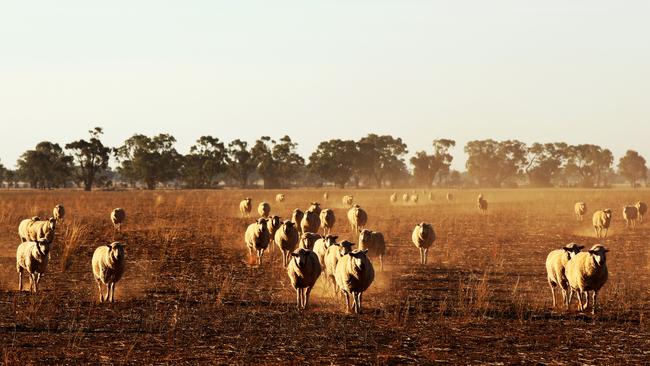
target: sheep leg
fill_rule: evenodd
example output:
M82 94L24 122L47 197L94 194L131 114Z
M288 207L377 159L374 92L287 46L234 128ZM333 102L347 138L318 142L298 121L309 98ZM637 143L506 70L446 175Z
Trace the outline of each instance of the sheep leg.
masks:
M283 267L286 267L287 265L287 261L288 251L284 250L282 250L282 255Z
M22 275L23 275L22 269L23 268L19 267L18 268L19 284L18 291L22 291L23 287Z
M303 308L304 310L307 306L309 301L309 297L312 290L312 286L311 286L307 288L306 291L304 299L304 304Z
M106 284L106 293L104 297L103 295L103 302L108 302L109 300L110 284Z
M424 251L424 263L426 266L428 259L428 248L425 248Z
M301 308L301 290L300 288L296 288L296 306L299 311Z
M381 255L379 256L380 266L380 271L384 272L383 271L383 255Z
M115 282L112 282L111 285L111 302L115 302Z
M573 294L573 290L572 288L568 288L568 294L566 304L566 310L570 310L569 309Z
M358 292L357 295L357 302L356 300L357 306L357 314L361 314L362 312L362 292Z
M597 291L593 291L592 296L592 315L595 315L597 303L596 302L597 295Z
M257 251L258 261L258 265L261 265L262 263L262 254L263 256L264 249L261 249Z
M349 313L350 313L350 310L349 295L347 291L343 291L343 293L345 296L346 308L346 312Z
M580 289L576 290L576 291L579 303L579 310L582 311L583 309L582 295L582 291Z
M607 238L608 230L608 228L605 228L605 231L604 238Z
M103 303L103 297L101 283L99 279L96 279L97 287L98 285L99 301L101 303Z
M248 247L249 253L249 264L253 258L252 246L251 248L250 246Z
M551 289L553 301L553 308L557 307L556 306L556 301L554 289L554 286L549 282L550 287Z

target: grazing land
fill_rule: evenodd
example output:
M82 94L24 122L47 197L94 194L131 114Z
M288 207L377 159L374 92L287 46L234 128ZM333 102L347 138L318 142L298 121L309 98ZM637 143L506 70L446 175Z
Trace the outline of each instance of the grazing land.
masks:
M389 202L390 190L329 190L329 201L322 201L323 190L285 190L285 202L275 203L276 190L82 192L78 191L0 191L0 360L6 364L112 363L119 364L431 364L441 362L456 364L540 363L545 364L646 364L650 362L650 220L626 230L621 211L623 206L641 200L650 201L649 190L541 190L515 189L511 190L453 190L453 202L446 202L446 190L433 190L433 202L419 190L419 203ZM348 193L369 213L368 228L383 232L388 246L384 272L377 271L376 280L364 296L364 314L346 314L342 303L320 279L304 312L296 309L295 298L277 249L268 253L260 267L249 260L243 239L245 228L254 219L239 217L239 200L252 196L254 210L263 199L271 203L272 213L288 219L293 208L306 209L312 200L334 210L337 219L333 233L357 243L349 228L341 197ZM594 316L577 312L575 300L569 312L553 309L544 264L547 253L575 240L588 248L601 241L609 250L607 261L610 277L600 296L601 311ZM58 226L48 270L36 295L17 291L15 252L19 242L17 228L20 220L36 215L47 217L58 202L66 207L66 221ZM90 264L93 250L116 239L127 244L127 270L116 288L116 304L99 304ZM419 253L410 240L415 224L423 221L433 223L437 236L427 265L419 265ZM615 212L607 239L595 240L590 214L608 206ZM108 216L114 207L124 207L128 216L120 234L115 232ZM589 211L581 223L574 218L574 202L585 201ZM487 215L479 213L476 198L481 192L490 204Z

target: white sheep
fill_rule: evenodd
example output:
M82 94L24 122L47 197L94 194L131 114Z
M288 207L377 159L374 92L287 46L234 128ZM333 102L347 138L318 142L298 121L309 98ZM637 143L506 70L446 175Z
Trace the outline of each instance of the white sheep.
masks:
M343 242L339 243L330 243L330 245L327 249L326 253L324 257L324 263L325 265L323 269L326 277L329 283L331 284L334 291L335 298L338 295L339 291L336 281L335 274L336 276L336 267L340 258L352 250L351 247L356 244L344 240Z
M404 202L408 202L409 201L410 195L408 193L404 193L402 196L402 198Z
M638 219L638 209L636 206L628 205L623 207L623 217L625 221L627 229L628 228L635 228L637 219Z
M319 202L311 202L309 208L305 211L315 211L319 216L322 210Z
M595 211L593 215L592 221L596 237L600 238L603 237L607 238L608 229L610 225L612 216L612 210L608 208L607 209ZM603 234L603 229L604 231L604 237Z
M367 223L368 217L367 213L357 204L356 204L348 211L347 215L351 230L355 235L360 232L360 229L364 228Z
M270 242L270 234L268 230L266 218L259 218L257 221L249 225L245 233L245 242L248 248L250 261L253 262L253 249L256 253L258 266L262 264L262 257Z
M28 219L22 220L18 227L18 231L21 242L38 241L42 239L46 239L51 243L53 242L57 223L55 218L50 218L46 220L42 220L37 216Z
M419 199L419 195L416 193L415 193L411 195L410 200L410 201L414 203L418 203Z
M323 199L324 201L328 201L329 197L329 193L328 192L324 192L323 195Z
M329 209L323 209L320 214L320 218L321 226L325 235L330 234L331 231L336 221L336 219L333 210Z
M296 228L300 234L302 234L302 230L301 226L302 220L304 216L304 212L297 208L293 210L291 222L292 221L294 223Z
M477 204L479 209L481 213L487 213L488 206L488 202L487 201L483 196L482 194L479 194L477 200Z
M338 236L334 235L327 235L324 237L322 237L316 240L313 248L313 252L317 255L322 268L325 269L325 256L330 246L335 245L338 238Z
M638 201L635 206L637 207L639 216L639 222L643 222L643 219L646 213L647 213L648 207L646 203L641 201Z
M358 249L361 250L368 249L368 257L378 257L380 264L380 271L383 271L383 257L386 253L386 245L383 234L378 232L365 229L360 232Z
M367 290L374 280L374 269L371 262L366 255L368 251L367 249L362 251L360 250L351 251L342 256L339 260L336 267L336 274L335 274L337 285L345 296L347 312L350 312L349 294L353 295L353 309L355 313L360 314L362 307L362 293Z
M347 206L350 207L352 206L354 199L352 195L344 195L342 199L342 203Z
M242 217L250 217L250 214L252 210L252 198L248 197L241 201L240 202L239 206L240 212Z
M597 244L592 247L588 252L582 252L574 256L566 265L565 270L565 274L572 291L575 291L578 296L579 304L579 309L582 311L586 310L589 304L589 292L592 291L592 314L595 314L597 305L596 301L598 292L607 281L608 277L608 270L606 264L606 257L605 253L609 251L603 245ZM586 300L584 306L582 302L582 294L585 294Z
M549 253L546 260L547 279L552 292L553 304L553 308L556 308L555 288L559 287L561 291L564 305L568 310L570 296L567 292L569 287L565 272L565 268L568 261L580 252L585 247L575 243L571 243L560 249L554 250Z
M276 202L280 203L284 201L285 199L285 195L281 193L277 194L275 198L276 200Z
M575 216L577 221L583 221L584 215L586 214L587 210L587 206L585 202L576 202L574 205L574 210Z
M449 202L453 201L454 197L452 193L447 193L446 196L446 200Z
M270 251L273 251L274 245L275 234L282 224L282 222L279 216L275 215L269 218L267 222L268 232L269 230L270 247Z
M300 238L298 231L295 224L291 220L286 220L276 232L274 238L275 244L279 247L283 254L283 266L286 267L290 259L291 255L290 255L298 246Z
M300 246L300 247L311 250L313 250L316 241L322 237L319 234L311 232L305 232L301 235Z
M420 264L427 264L427 258L428 250L432 245L436 239L436 235L432 225L429 223L425 223L423 222L415 226L412 235L412 240L415 245L420 251Z
M124 222L125 222L126 216L125 210L122 208L115 208L111 213L110 217L115 229L119 232L121 231L121 227Z
M321 221L318 212L317 212L311 208L305 212L304 216L301 222L301 231L304 233L311 232L315 233L319 231L321 225Z
M94 278L97 283L100 303L106 301L115 302L115 285L120 280L124 273L126 260L125 245L119 242L113 242L113 243L101 246L94 251L92 259L92 267ZM102 284L106 285L106 296L103 295Z
M433 193L431 191L430 193L429 191L428 196L429 201L433 201L434 199Z
M261 202L258 206L258 214L263 218L268 218L270 214L271 208L270 204L267 202Z
M16 268L19 279L19 291L23 290L22 280L23 270L27 271L30 277L30 291L37 292L37 288L41 278L46 271L49 260L49 252L51 247L51 243L47 238L43 238L36 241L30 241L22 242L18 247L16 253Z
M62 222L64 221L65 213L65 209L63 205L61 204L57 204L53 209L53 218L58 222Z
M306 309L308 302L310 293L321 273L321 267L317 255L311 250L301 248L291 253L292 258L287 267L287 271L292 287L296 290L297 304L297 309Z
M396 203L397 201L397 195L398 194L394 193L390 195L390 202L392 203Z

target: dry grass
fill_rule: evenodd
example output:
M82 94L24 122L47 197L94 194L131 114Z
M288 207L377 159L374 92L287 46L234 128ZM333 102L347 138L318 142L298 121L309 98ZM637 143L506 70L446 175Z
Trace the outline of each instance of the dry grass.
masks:
M340 197L347 192L332 190L329 202L322 202L322 190L286 191L285 203L274 203L275 191L167 191L145 192L0 191L0 346L2 363L190 363L396 364L445 362L456 363L648 363L650 247L647 242L650 221L633 230L625 229L620 210L623 205L640 199L650 201L647 190L483 190L491 210L485 217L476 208L477 191L455 191L452 204L444 199L446 191L434 191L434 202L422 198L419 203L389 203L390 191L354 191L355 200L369 212L369 228L383 232L389 245L384 269L364 298L365 314L358 316L344 314L342 300L333 298L330 289L320 282L312 293L311 308L299 314L278 250L267 254L263 266L249 265L242 235L250 219L239 219L238 204L242 197L272 202L273 213L286 218L295 207L304 209L315 200L334 210L338 220L334 232L344 239L358 240L349 230ZM573 219L573 202L586 201L591 211L609 206L615 210L611 233L604 242L611 250L607 259L611 277L601 296L602 313L595 317L578 313L574 308L568 312L551 309L550 291L545 279L544 258L549 251L574 240L587 246L597 243L588 218L582 223ZM58 230L49 270L37 296L16 292L15 249L18 245L17 226L22 218L38 215L46 216L55 204L64 203L68 216ZM94 249L116 239L127 243L127 273L116 289L117 304L99 305L89 263ZM417 265L418 253L409 240L415 222L433 222L438 237L426 266ZM113 207L124 207L128 217L122 233L114 232L108 216Z

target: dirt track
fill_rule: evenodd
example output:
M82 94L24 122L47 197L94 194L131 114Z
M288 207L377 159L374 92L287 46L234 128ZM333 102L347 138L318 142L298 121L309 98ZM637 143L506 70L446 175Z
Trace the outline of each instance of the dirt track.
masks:
M259 267L249 265L242 235L249 220L238 218L238 201L245 196L269 200L275 213L285 218L295 206L305 210L309 201L318 200L335 210L337 221L334 231L346 239L350 234L340 197L346 192L330 191L330 202L322 202L322 191L285 191L287 199L282 205L271 201L277 191L66 192L0 192L0 360L8 364L113 363L152 364L377 364L440 363L463 364L532 363L639 364L650 363L649 243L650 219L634 231L625 229L620 212L623 205L640 199L650 201L650 191L524 190L482 191L491 204L487 218L479 214L475 202L477 191L456 191L453 203L444 201L444 191L436 191L433 203L420 194L420 204L389 204L390 191L353 191L355 198L369 213L369 228L384 232L389 248L385 269L364 297L364 315L345 315L342 305L321 282L312 294L312 307L301 313L295 309L295 295L291 290L277 250ZM594 208L614 208L614 221L607 241L610 278L601 295L602 312L595 317L578 313L574 305L570 313L551 309L550 291L545 278L544 261L547 253L573 240L589 247L597 242L589 225ZM20 218L47 214L56 203L63 203L69 213L65 224L59 227L49 270L42 283L42 292L35 296L16 292L15 249L19 242L16 231ZM114 237L127 243L128 272L116 288L116 304L98 304L89 262L95 247L111 241ZM433 222L438 237L427 266L416 265L419 255L409 238L415 222ZM107 215L117 205L125 208L128 216L124 234L114 234ZM573 202L586 200L590 213L583 223L573 219Z

